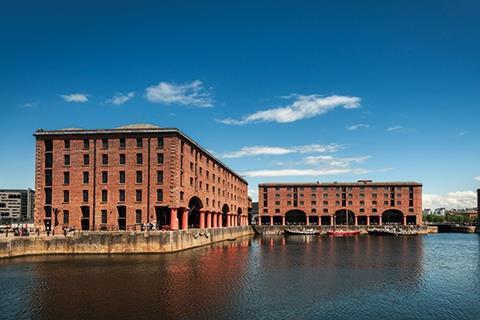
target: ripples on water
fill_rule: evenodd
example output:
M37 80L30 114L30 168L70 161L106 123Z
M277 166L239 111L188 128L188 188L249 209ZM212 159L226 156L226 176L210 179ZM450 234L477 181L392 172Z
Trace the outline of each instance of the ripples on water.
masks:
M352 238L308 237L301 236L248 238L168 255L73 256L26 257L0 261L0 319L38 319L55 318L86 319L90 318L111 319L349 319L480 319L480 236L468 234L439 234L420 237L373 237L363 236Z

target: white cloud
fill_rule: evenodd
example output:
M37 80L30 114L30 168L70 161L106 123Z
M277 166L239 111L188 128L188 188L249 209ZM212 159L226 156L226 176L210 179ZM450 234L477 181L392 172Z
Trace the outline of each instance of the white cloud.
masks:
M176 104L181 105L205 107L213 107L213 101L210 93L203 86L203 82L196 80L190 83L178 84L165 82L161 82L157 85L154 85L146 88L146 97L148 101L155 103Z
M446 194L423 194L423 207L432 209L437 208L469 208L476 207L477 203L477 196L475 192L470 190L468 191L460 191L450 192Z
M358 124L352 125L348 127L347 126L347 130L352 131L357 130L363 128L368 128L371 126L368 124L360 124L362 123Z
M224 158L238 158L247 156L270 155L282 155L294 153L314 153L335 152L339 150L342 146L335 144L322 145L320 144L311 144L307 145L288 147L283 147L261 146L242 147L240 150L226 153L221 156Z
M259 111L249 115L240 120L237 120L229 118L216 121L229 125L242 125L255 122L267 122L288 123L319 116L339 107L343 107L345 109L352 109L360 107L360 98L351 96L338 96L334 95L325 97L317 94L311 95L298 95L294 94L287 97L288 98L295 98L295 100L290 104L286 106Z
M404 127L402 126L393 126L388 128L387 127L387 131L391 132L394 131L398 131L404 129Z
M117 93L111 98L107 100L106 99L106 103L110 103L116 105L121 105L125 103L131 99L135 96L135 92L130 92L126 94Z
M38 106L39 103L37 102L25 102L27 103L23 103L21 106L21 107L26 108L36 108L34 107Z
M59 96L64 99L67 102L71 102L84 103L88 101L89 94L77 93L73 93L75 94L61 95Z
M327 169L289 169L267 170L257 170L244 172L241 174L250 177L276 177L299 176L321 176L341 174L351 173L353 169L347 168L348 169L338 168L331 168Z
M478 176L474 178L475 180L480 181L480 176Z
M352 157L344 157L346 158L335 157L328 155L322 155L320 156L309 156L304 159L306 164L315 165L323 164L332 167L349 167L353 163L363 163L370 158L370 156Z
M248 194L252 199L253 203L254 202L258 201L258 188L254 189L248 189Z

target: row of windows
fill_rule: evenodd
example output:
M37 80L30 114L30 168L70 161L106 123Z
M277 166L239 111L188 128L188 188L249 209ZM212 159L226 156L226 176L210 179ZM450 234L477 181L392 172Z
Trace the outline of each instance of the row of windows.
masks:
M294 192L303 191L306 189L310 189L311 191L315 191L320 188L325 191L331 190L342 191L351 191L355 188L359 188L361 190L368 190L368 188L372 190L378 190L382 188L383 187L372 186L372 187L366 187L362 186L358 187L351 187L352 186L344 187L339 187L341 186L333 187L329 187L325 186L323 187L311 187L307 188L303 187L274 187L275 190L278 191L285 189L285 190ZM387 186L382 189L387 191L392 190L399 191L403 189L403 187L397 186L392 186L390 187ZM269 187L263 187L263 191L266 192L268 191ZM413 187L408 187L410 191L413 191Z
M340 198L340 197L344 198L348 196L348 198L352 198L355 196L352 194L344 194L336 193L335 196L336 198ZM394 197L401 198L403 194L394 194L384 193L384 198ZM295 199L297 196L304 199L305 195L303 194L294 194L292 195L291 193L286 195L286 197L290 198L294 197ZM322 198L328 198L332 194L324 193ZM379 194L375 193L374 193L370 195L373 198L377 198ZM359 196L361 198L365 198L365 193L360 193ZM317 194L310 194L311 198L317 198ZM281 198L281 194L275 194L274 197L277 198ZM409 196L413 197L413 193ZM265 198L265 193L264 196Z
M109 173L106 171L101 171L101 184L107 184L109 180ZM70 172L66 171L63 174L63 185L70 185ZM136 171L136 183L138 184L143 183L143 171ZM126 171L119 171L119 183L124 184L126 180ZM159 184L163 184L163 171L158 169L157 174L157 178L156 182ZM83 184L88 184L90 179L89 180L90 175L88 171L84 171L82 176L83 178ZM48 183L47 185L51 186L51 172L49 172L48 175L46 173L46 177L48 177Z
M142 223L142 210L140 209L136 209L135 212L135 223L138 224ZM69 210L63 210L63 224L69 224L70 217ZM101 224L107 224L107 210L101 210Z
M101 165L109 165L109 156L106 154L101 154ZM157 165L164 165L164 157L163 153L157 153ZM64 166L71 166L71 158L69 154L64 154ZM136 153L136 164L143 164L143 153ZM83 165L90 165L90 154L83 154ZM119 165L126 165L126 154L119 154ZM49 158L47 153L46 162L46 168L51 168L51 162L52 164L51 155Z
M366 208L360 208L358 212L363 214L366 212L365 209ZM325 208L324 207L323 212L324 214L328 214L329 212L329 210ZM372 213L378 213L378 210L375 208L373 208L371 212ZM277 208L273 211L276 213L281 213L280 209ZM311 213L317 213L317 212L316 208L312 208L311 211ZM414 213L414 209L413 208L409 208L409 213ZM268 213L268 209L263 209L263 213Z
M295 206L299 205L301 206L305 205L305 201L286 201L286 205L291 206L293 202L294 207ZM384 201L383 204L385 205L389 205L389 204L393 206L396 204L398 206L402 205L402 201ZM335 205L339 206L340 205L346 205L348 202L348 205L353 205L353 201L342 201L342 203L339 201L335 201ZM324 201L323 200L322 205L326 206L330 205L328 201ZM276 206L280 206L282 202L278 201L274 201ZM374 206L378 205L377 201L373 201L370 203ZM311 201L311 205L317 205L317 201ZM365 201L359 201L359 205L365 205ZM268 207L268 202L264 201L264 207ZM409 201L409 205L413 207L413 201Z
M119 148L121 149L125 149L126 147L126 138L120 138L118 139L119 143ZM164 140L161 136L156 139L157 141L157 148L161 148L160 149L164 147ZM102 149L108 149L109 147L109 139L105 138L101 140L102 144ZM90 140L88 139L83 139L83 148L87 151L90 147ZM143 139L141 138L136 138L136 147L138 148L142 148L143 146ZM45 141L46 151L51 151L52 149L51 140L47 140ZM70 140L66 139L64 141L64 148L66 149L70 149Z
M67 204L70 200L70 190L63 190L63 203ZM119 190L118 197L118 202L125 202L126 195L126 191L122 189L123 190ZM143 190L135 190L135 202L141 202L142 200ZM101 202L104 203L108 202L108 190L101 190ZM82 202L87 203L89 200L89 190L82 190ZM157 193L157 202L163 202L163 190L158 188Z

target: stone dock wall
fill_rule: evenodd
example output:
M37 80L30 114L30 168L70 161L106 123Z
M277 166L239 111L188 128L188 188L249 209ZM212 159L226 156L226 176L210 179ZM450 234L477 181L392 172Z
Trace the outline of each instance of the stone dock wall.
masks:
M61 254L110 254L155 253L169 253L207 245L254 234L253 228L249 226L208 229L192 229L184 231L122 232L83 232L71 235L42 236L18 237L3 238L0 242L0 258L14 257L32 255Z

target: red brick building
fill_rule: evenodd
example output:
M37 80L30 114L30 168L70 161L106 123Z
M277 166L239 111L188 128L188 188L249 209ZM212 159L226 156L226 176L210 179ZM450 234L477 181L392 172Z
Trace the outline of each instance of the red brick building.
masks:
M259 224L266 225L281 225L296 224L319 225L347 225L379 225L388 224L417 225L422 224L422 184L414 182L373 182L369 179L351 183L338 182L326 183L264 183L259 185Z
M248 205L247 182L241 177L178 129L136 125L112 129L90 130L76 129L54 130L39 130L34 134L36 138L35 183L36 188L35 203L35 224L42 230L54 230L58 232L67 227L85 230L139 230L143 224L150 223L162 229L212 228L243 225L247 224Z

